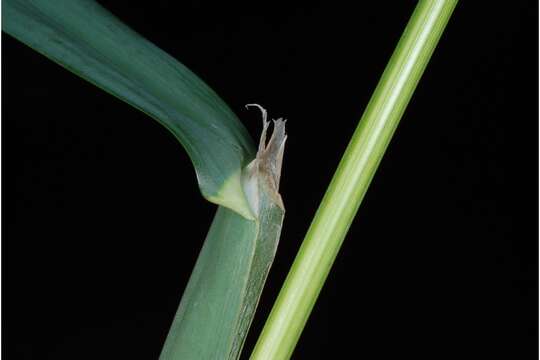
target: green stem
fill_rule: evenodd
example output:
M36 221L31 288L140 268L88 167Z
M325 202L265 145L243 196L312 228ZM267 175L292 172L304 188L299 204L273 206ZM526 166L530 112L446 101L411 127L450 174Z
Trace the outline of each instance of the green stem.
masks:
M458 0L420 0L391 58L348 146L309 229L251 356L252 360L268 360L289 359L293 351L346 234L404 111L456 5Z

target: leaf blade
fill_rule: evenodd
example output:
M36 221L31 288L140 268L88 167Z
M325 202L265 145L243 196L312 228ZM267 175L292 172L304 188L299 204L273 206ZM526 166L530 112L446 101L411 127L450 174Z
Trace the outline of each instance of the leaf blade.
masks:
M136 33L95 2L69 0L41 1L4 0L2 16L3 30L62 66L149 115L171 131L184 147L193 163L202 195L210 201L230 208L248 218L253 218L242 188L241 169L254 158L255 150L250 136L235 115L213 90L182 64Z

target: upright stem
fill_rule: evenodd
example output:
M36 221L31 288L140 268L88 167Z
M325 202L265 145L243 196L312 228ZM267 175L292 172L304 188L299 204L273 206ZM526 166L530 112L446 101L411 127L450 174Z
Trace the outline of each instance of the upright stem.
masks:
M457 0L420 0L391 58L348 146L316 214L251 356L252 360L268 360L289 359L293 351L346 234L396 128L423 72L457 3Z

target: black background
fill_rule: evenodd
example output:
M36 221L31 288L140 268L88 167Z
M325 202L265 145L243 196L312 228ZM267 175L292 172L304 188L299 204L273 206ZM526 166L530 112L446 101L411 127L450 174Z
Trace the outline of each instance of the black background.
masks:
M406 112L344 244L294 354L293 359L387 359L397 357L427 358L537 358L538 152L538 67L537 6L535 2L460 2ZM169 132L143 114L71 74L4 34L2 44L3 192L3 304L4 354L6 359L156 359L216 207L200 199L193 170L184 151ZM288 117L288 139L281 190L288 211L279 248L245 351L247 357L349 139L416 3L412 2L287 2L134 1L127 2L101 1L119 18L189 67L219 93L243 121L254 139L260 132L260 113L243 109L244 104L258 102L268 109L271 117Z

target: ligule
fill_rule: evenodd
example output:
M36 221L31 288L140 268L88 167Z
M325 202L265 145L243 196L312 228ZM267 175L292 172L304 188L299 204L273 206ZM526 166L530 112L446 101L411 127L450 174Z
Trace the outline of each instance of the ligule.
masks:
M272 134L269 141L267 143L267 134L270 123L267 119L267 111L261 106L257 104L249 104L245 107L256 107L260 109L262 113L263 127L261 134L256 157L244 170L243 178L244 190L253 212L258 218L259 208L259 195L258 182L263 180L266 184L266 190L275 203L284 210L283 202L279 192L279 187L285 144L287 137L285 133L285 128L286 120L280 118L273 121L274 126Z

